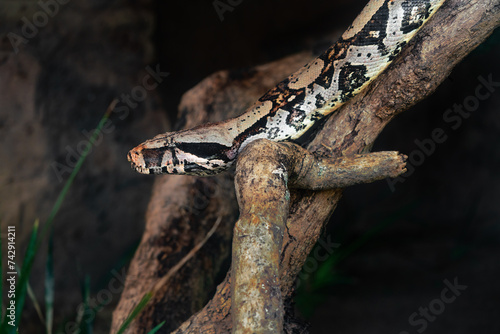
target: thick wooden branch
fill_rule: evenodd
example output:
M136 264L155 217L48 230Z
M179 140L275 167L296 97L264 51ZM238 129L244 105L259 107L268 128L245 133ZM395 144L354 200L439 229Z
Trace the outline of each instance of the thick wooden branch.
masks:
M500 22L500 4L498 0L493 1L475 0L466 2L458 0L449 0L428 23L394 63L370 88L350 101L337 113L333 115L322 130L308 146L310 151L328 156L333 154L337 156L357 154L369 149L377 136L394 116L410 107L433 92L436 88L449 74L455 65L490 35ZM316 192L295 192L291 194L291 207L283 242L280 264L280 280L282 296L290 297L295 279L312 247L316 243L321 231L334 209L341 195L341 190ZM225 333L230 327L230 315L217 312L229 312L228 304L231 302L227 293L230 288L231 280L229 276L218 288L215 296L204 309L192 317L178 329L175 333L195 333L202 332ZM210 315L218 314L215 318ZM333 148L328 150L324 146Z
M232 260L232 319L234 333L281 333L283 329L284 311L280 285L279 268L283 237L285 233L290 198L289 187L298 187L306 189L328 189L348 186L364 182L369 182L398 175L404 172L404 157L395 152L381 152L334 159L318 159L301 147L293 143L277 143L266 140L258 140L248 145L239 156L236 168L235 183L240 211L240 217L234 229Z
M282 333L284 315L279 276L280 254L288 211L290 198L287 187L287 169L282 160L287 158L275 150L273 145L268 142L260 141L249 145L238 159L235 178L235 185L240 211L240 217L235 226L233 239L232 268L233 283L232 288L232 314L233 332L241 334L262 333Z
M288 162L288 171L290 174L290 181L288 185L290 188L312 190L329 190L339 188L343 188L354 185L363 183L367 183L391 177L396 177L405 172L405 161L407 157L397 152L378 152L366 154L357 154L352 156L333 158L321 158L314 155L296 144L288 142L275 144L280 149L280 153Z

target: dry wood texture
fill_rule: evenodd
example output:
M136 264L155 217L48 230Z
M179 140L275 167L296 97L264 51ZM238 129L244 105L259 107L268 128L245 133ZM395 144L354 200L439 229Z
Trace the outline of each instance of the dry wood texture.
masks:
M231 313L234 333L279 333L283 332L284 313L279 274L280 258L290 201L289 189L295 188L310 189L328 189L344 187L363 182L370 182L384 178L397 176L406 171L404 157L396 152L380 152L333 159L320 159L293 143L277 143L266 140L258 140L248 145L240 154L236 168L235 185L240 212L240 216L234 229L232 259L232 304Z

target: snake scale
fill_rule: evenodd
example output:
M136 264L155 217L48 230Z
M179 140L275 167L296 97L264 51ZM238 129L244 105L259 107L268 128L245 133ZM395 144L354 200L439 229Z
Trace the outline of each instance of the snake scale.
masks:
M220 122L206 124L190 129L162 134L144 142L130 151L128 157L133 169L144 174L184 174L204 176L212 175L228 169L234 162L240 151L253 140L264 138L275 141L295 140L300 138L319 120L332 113L349 99L367 87L393 60L427 20L435 13L445 0L372 0L365 7L341 38L321 55L282 81L263 96L240 116Z

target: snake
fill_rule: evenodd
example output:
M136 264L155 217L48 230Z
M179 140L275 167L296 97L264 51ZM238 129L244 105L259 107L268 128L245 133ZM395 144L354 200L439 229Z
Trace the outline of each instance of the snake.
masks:
M133 169L142 174L171 174L209 176L225 171L232 166L242 149L252 141L263 138L274 141L292 141L301 139L318 122L339 109L343 104L364 89L385 70L419 30L439 8L445 0L371 0L339 39L322 54L279 83L239 116L219 122L203 124L194 128L161 134L148 140L129 151L127 157Z

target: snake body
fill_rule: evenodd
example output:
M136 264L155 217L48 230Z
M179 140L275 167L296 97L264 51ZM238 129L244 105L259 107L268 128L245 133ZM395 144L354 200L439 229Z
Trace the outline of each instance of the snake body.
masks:
M185 174L206 176L215 174L225 170L233 164L239 152L251 141L262 138L276 141L295 140L300 138L319 120L332 113L353 96L369 85L393 60L407 43L442 4L446 0L371 0L348 29L337 42L317 58L285 79L259 99L256 103L240 116L221 122L205 124L191 129L161 134L141 144L129 152L128 159L136 171L145 174Z

